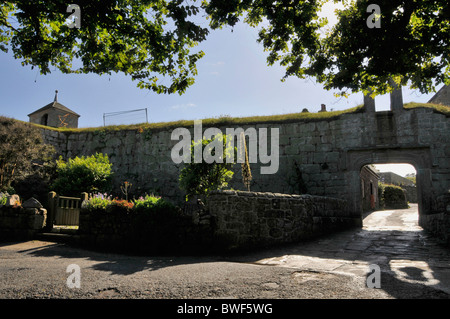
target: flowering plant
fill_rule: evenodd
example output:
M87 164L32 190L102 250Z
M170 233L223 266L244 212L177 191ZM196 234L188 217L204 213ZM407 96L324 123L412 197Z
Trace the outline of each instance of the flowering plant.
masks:
M115 208L124 209L128 211L133 210L140 210L151 209L157 207L163 207L166 203L162 198L152 195L148 195L142 196L137 199L131 200L126 200L114 198L110 195L109 196L105 193L98 193L96 194L91 194L88 200L84 201L82 204L82 208L90 211L95 210L103 210L107 211Z
M88 200L84 201L83 202L81 208L91 210L96 209L107 209L111 202L111 196L109 196L105 193L98 193L96 194L91 194Z
M134 203L126 200L124 200L115 199L111 201L110 206L121 208L125 208L127 211L132 209L134 207Z
M134 200L134 204L136 209L141 209L150 208L158 204L158 202L162 200L162 198L160 197L145 195L145 197L140 197L136 200Z

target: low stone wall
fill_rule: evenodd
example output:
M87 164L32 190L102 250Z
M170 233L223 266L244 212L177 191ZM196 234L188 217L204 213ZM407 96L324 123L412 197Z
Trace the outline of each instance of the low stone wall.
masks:
M259 248L280 244L293 243L325 234L334 231L362 225L362 218L354 218L348 213L346 201L332 198L306 195L290 195L267 193L229 191L211 192L205 204L190 204L189 209L169 209L155 213L151 212L100 211L88 212L82 210L80 214L79 239L81 244L90 248L105 250L121 251L131 253L158 254L218 252Z
M268 193L230 191L212 192L208 199L208 207L211 217L215 224L214 235L216 242L226 249L248 249L258 247L265 247L278 244L293 243L308 239L339 230L362 226L362 219L349 215L346 201L339 199L307 195L292 195Z
M4 207L0 207L0 240L4 241L9 240L28 240L33 239L36 234L42 230L46 223L47 211L42 208L34 208L12 207L2 206Z
M212 248L209 218L204 222L198 218L198 212L195 212L197 216L184 214L180 209L167 209L157 212L127 212L123 210L106 211L102 210L89 212L82 209L80 213L78 236L78 243L84 247L97 250L136 254L165 254L202 253Z

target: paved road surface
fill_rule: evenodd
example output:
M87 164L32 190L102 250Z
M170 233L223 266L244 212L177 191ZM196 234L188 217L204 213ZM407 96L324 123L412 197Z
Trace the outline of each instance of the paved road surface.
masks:
M37 241L0 244L0 298L101 298L263 298L375 298L379 299L396 298L450 298L450 249L441 246L417 225L417 205L407 210L381 211L373 213L365 218L363 228L335 234L313 241L239 255L227 256L187 257L140 257L94 252L51 242ZM381 271L379 289L367 287L367 277L371 272L370 265L378 265ZM73 279L76 272L66 272L71 264L80 268L80 288L67 286L67 278Z

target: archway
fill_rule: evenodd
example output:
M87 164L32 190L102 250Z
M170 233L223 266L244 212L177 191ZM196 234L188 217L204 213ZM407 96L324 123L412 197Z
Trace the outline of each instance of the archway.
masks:
M417 198L419 214L419 223L421 215L426 215L431 213L431 188L431 169L432 165L430 152L429 148L378 148L376 149L354 150L347 151L346 162L347 166L346 179L348 187L348 195L347 199L349 204L349 210L353 216L362 216L363 209L362 204L362 193L360 181L360 175L361 169L366 165L373 164L406 163L412 165L416 171Z

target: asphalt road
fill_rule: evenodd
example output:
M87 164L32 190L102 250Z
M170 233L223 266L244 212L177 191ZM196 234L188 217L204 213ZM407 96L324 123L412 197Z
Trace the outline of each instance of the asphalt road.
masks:
M375 212L365 218L363 228L334 234L312 241L238 255L193 257L154 257L132 256L94 252L53 242L33 241L0 244L0 299L14 299L26 298L125 299L267 299L390 299L413 298L433 299L438 298L448 299L450 295L450 249L442 246L433 238L428 236L417 224L417 206L407 210L385 211ZM368 288L369 279L372 284L379 283L379 288ZM378 265L380 272L372 269L371 265Z

